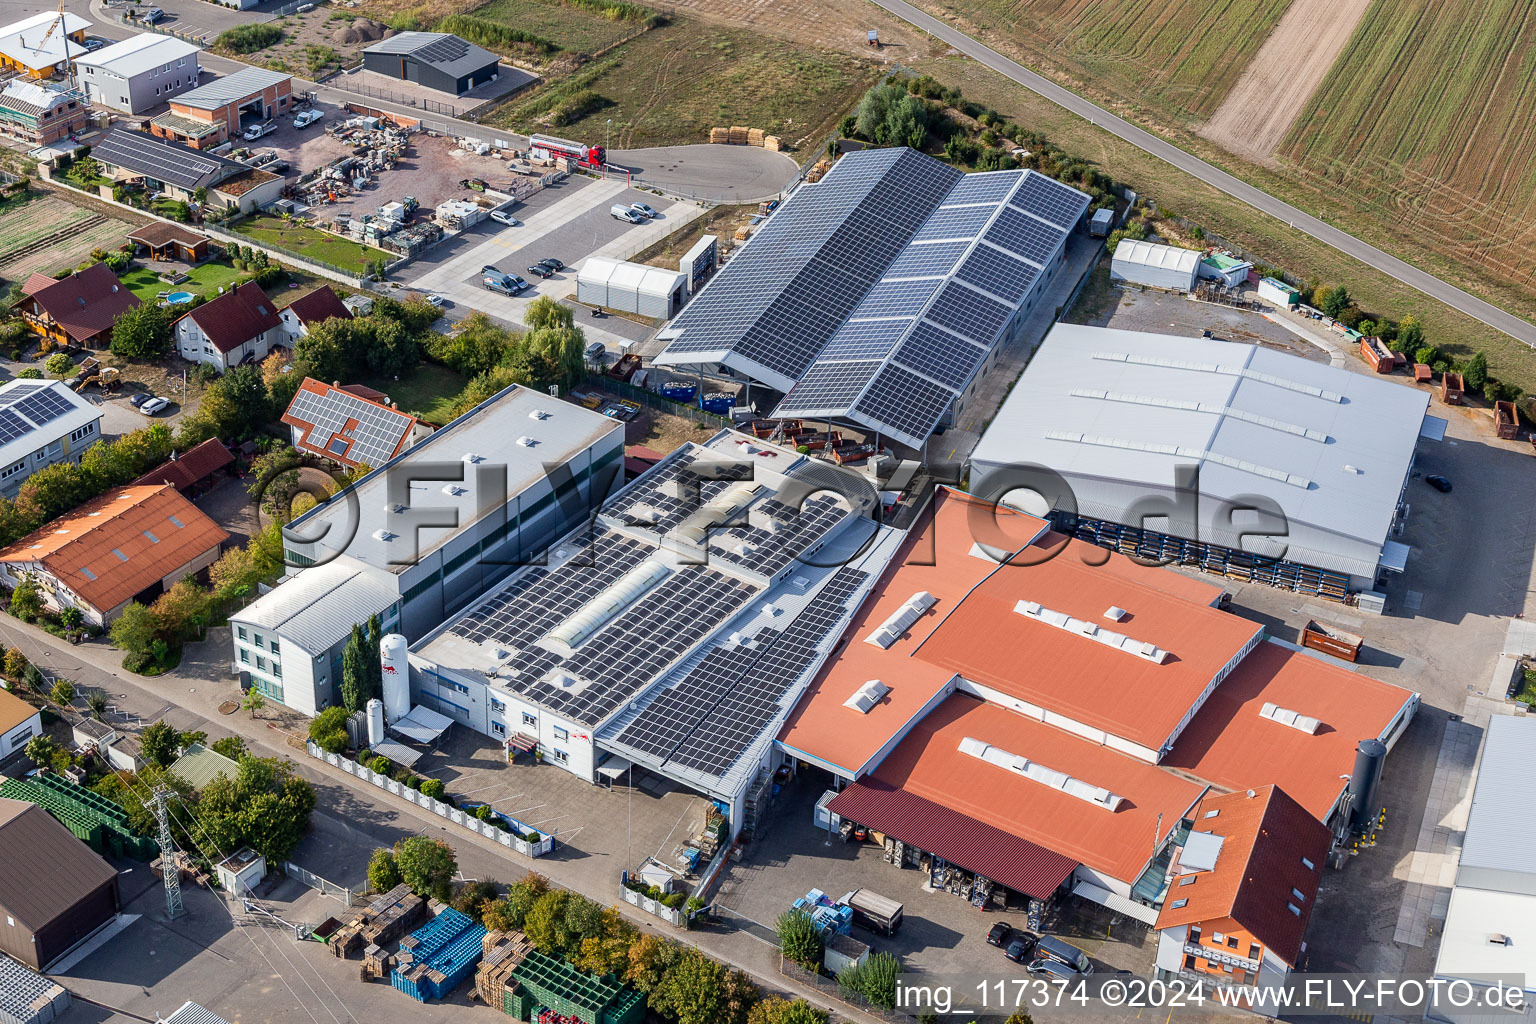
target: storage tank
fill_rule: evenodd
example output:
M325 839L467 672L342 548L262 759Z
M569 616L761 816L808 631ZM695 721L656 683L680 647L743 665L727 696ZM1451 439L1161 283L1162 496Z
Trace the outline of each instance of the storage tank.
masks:
M384 710L383 702L377 698L370 698L366 704L367 722L367 743L370 748L374 748L384 739L385 733Z
M380 646L384 711L387 723L392 724L407 715L410 709L410 688L406 638L399 634L388 634L381 639Z
M1361 832L1368 830L1377 810L1377 791L1387 750L1385 744L1375 739L1365 739L1357 745L1356 758L1349 785L1350 800L1349 821L1352 831Z

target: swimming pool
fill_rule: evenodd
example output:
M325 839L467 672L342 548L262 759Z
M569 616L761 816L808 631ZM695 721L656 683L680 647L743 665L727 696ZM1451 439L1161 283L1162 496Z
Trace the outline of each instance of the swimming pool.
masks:
M191 302L194 298L194 294L186 291L177 291L171 293L166 296L166 301L171 304L183 304Z

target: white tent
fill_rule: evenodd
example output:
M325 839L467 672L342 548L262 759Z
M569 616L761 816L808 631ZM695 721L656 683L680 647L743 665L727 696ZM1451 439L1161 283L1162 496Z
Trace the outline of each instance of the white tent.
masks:
M577 274L577 300L589 305L638 314L660 320L670 318L680 308L685 288L685 277L681 272L599 257L588 257Z

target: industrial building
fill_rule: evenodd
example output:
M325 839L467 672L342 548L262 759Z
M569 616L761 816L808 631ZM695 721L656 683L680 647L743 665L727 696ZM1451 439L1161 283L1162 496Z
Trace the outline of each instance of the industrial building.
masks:
M462 95L480 85L497 80L500 73L499 59L494 53L451 34L415 31L398 33L366 47L363 52L363 69L453 95Z
M0 495L14 498L27 478L39 470L62 461L77 461L85 448L101 439L101 411L60 382L29 381L17 379L0 386L0 421L4 421L9 429L0 444Z
M1528 1017L1536 999L1536 871L1529 854L1536 842L1536 823L1524 810L1528 785L1536 770L1536 719L1495 714L1488 723L1462 839L1461 850L1444 923L1439 930L1440 945L1434 972L1437 978L1485 987L1492 976L1522 978ZM1441 1004L1434 1017L1460 1024L1492 1020L1487 1014L1478 1016ZM1525 1019L1507 1014L1502 1019Z
M175 37L146 32L74 58L79 80L91 104L110 107L135 115L145 113L197 87L200 75L199 46Z
M1193 290L1199 275L1202 254L1198 251L1186 249L1136 239L1122 238L1111 256L1111 280L1185 292Z
M56 72L66 71L69 62L86 53L84 46L85 32L93 23L75 14L45 11L0 28L0 72L9 70L24 78L46 79Z
M139 304L138 299L105 264L97 263L57 279L35 271L22 286L23 298L12 306L32 331L61 347L73 344L86 348L105 348L109 343L113 324L118 314Z
M1443 437L1445 421L1427 415L1428 394L1258 346L1057 323L990 424L971 456L972 491L990 499L1006 498L1080 538L1137 556L1169 560L1232 577L1341 600L1349 593L1374 591L1380 573L1405 571L1410 548L1394 539L1407 512L1403 497L1420 437Z
M229 534L169 484L120 487L82 505L0 551L0 581L12 588L27 575L39 582L45 605L56 612L70 606L81 610L86 623L100 627L110 624L131 600L147 604L181 578L199 572L217 559Z
M401 603L399 632L413 640L442 624L517 566L537 558L547 545L582 521L619 485L623 454L623 424L592 411L519 386L509 387L365 475L343 494L299 516L283 530L288 574L279 591L313 567L345 554L386 574ZM348 417L340 404L324 413L335 434Z
M271 120L288 112L293 104L292 76L261 67L245 67L240 70L171 98L169 111L152 119L149 129L153 135L197 149L208 149L238 136L249 126Z
M121 908L117 871L40 806L20 800L0 798L0 952L41 972L115 919Z
M768 778L769 751L778 728L899 542L900 535L873 522L877 496L862 478L817 460L726 430L702 444L687 443L604 505L594 524L560 540L544 565L525 568L462 615L413 646L409 657L412 694L419 703L504 743L509 750L539 750L546 761L590 781L619 776L631 763L710 796L724 809L733 833L750 824Z
M771 415L846 422L915 450L962 409L1001 348L1017 336L1062 262L1067 239L1077 228L1091 200L1087 195L1030 170L968 174L911 149L883 148L847 153L817 183L799 186L657 337L668 343L655 364L743 377L783 396Z
M32 146L46 146L67 138L80 131L86 122L87 111L80 93L65 86L27 80L19 77L6 82L0 90L0 134Z
M1375 767L1417 711L1418 695L1341 668L1265 636L1262 625L1220 610L1222 590L1203 581L1101 552L1050 529L1044 520L942 489L849 625L837 657L820 673L777 738L780 751L831 789L820 805L833 816L884 833L891 861L928 872L934 887L1001 904L1010 897L1046 901L1067 891L1153 925L1175 889L1173 865L1201 802L1223 793L1277 786L1335 836L1347 834L1373 804L1375 773L1358 771L1359 747L1369 740Z
M577 275L577 301L591 306L663 320L671 318L681 306L686 292L687 279L683 273L645 265L593 256L583 261Z
M433 432L432 427L386 404L353 394L340 387L305 378L281 419L290 426L294 448L332 460L352 470L383 465Z

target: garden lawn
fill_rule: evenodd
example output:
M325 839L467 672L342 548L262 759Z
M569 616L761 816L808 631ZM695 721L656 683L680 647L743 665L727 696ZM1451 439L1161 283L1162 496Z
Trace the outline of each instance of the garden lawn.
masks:
M189 291L211 299L217 295L220 287L228 287L244 275L227 263L212 260L193 269L188 273L189 280L173 285L168 283L152 268L141 266L135 267L119 277L141 301L154 301L162 291Z
M361 276L370 262L382 260L387 262L395 258L386 251L304 225L284 221L280 218L266 214L258 214L233 225L234 232L255 242L333 267L344 272Z
M398 380L373 377L366 377L357 382L385 393L399 409L435 426L442 426L449 421L448 413L453 401L467 384L468 378L444 366L423 361Z

